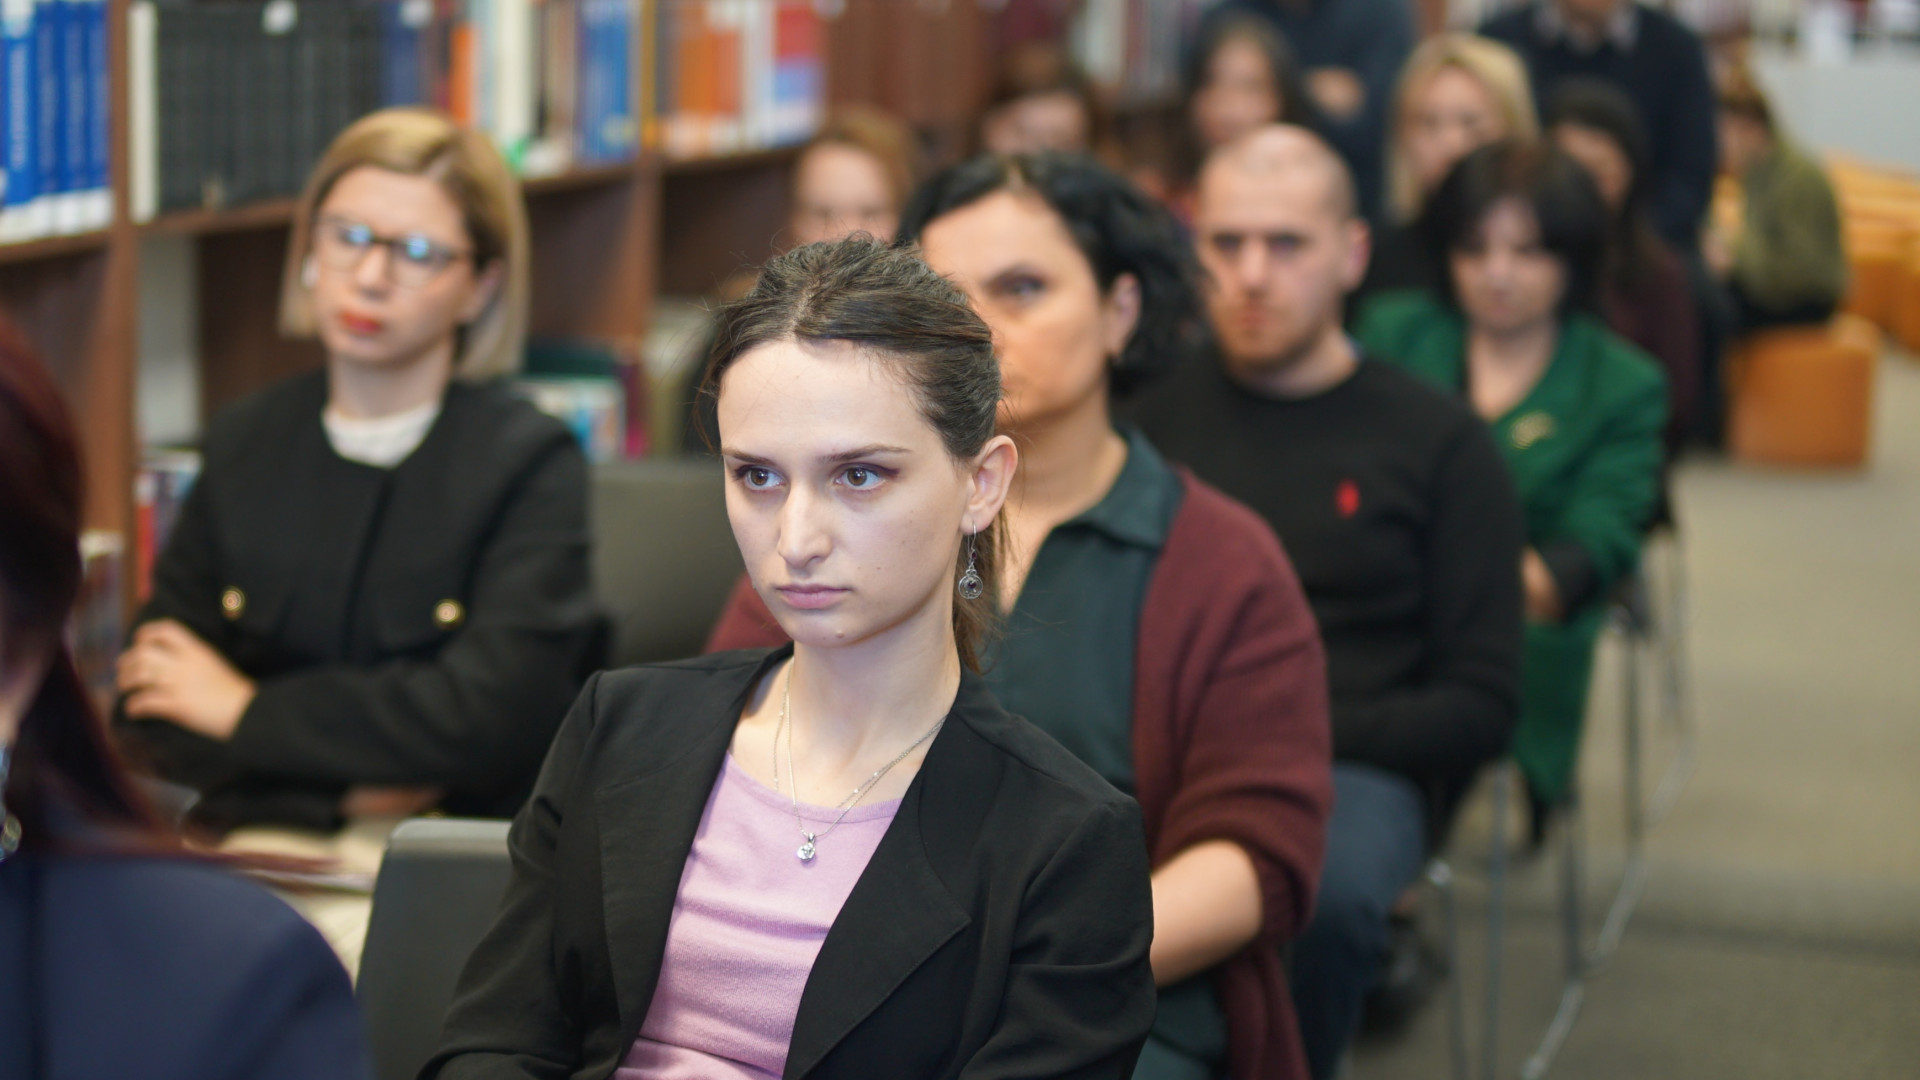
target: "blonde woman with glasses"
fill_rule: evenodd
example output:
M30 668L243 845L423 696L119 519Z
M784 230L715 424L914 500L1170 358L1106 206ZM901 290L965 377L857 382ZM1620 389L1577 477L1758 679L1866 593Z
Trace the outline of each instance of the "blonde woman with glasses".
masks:
M203 439L204 468L155 567L153 592L119 666L118 734L139 763L200 793L194 822L217 833L255 823L333 830L350 818L441 809L465 815L511 815L529 792L542 754L591 665L601 630L589 593L586 464L566 429L489 380L517 366L526 318L528 285L526 216L516 179L488 141L432 111L390 109L361 119L337 137L309 180L292 228L280 316L284 333L319 337L326 365L246 398L215 417Z
M1507 138L1532 139L1540 132L1527 71L1519 56L1504 44L1466 33L1446 33L1429 39L1416 48L1402 71L1390 119L1387 153L1387 204L1384 222L1375 234L1372 259L1360 294L1399 289L1437 290L1439 283L1423 242L1419 220L1426 201L1463 157L1477 148Z

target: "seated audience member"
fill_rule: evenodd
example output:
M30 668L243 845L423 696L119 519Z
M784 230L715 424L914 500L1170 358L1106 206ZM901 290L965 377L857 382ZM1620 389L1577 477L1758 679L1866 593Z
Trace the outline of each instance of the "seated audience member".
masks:
M1446 266L1447 291L1440 300L1421 294L1384 294L1369 301L1356 334L1368 354L1393 361L1463 397L1489 424L1513 474L1525 516L1527 545L1521 561L1526 624L1521 709L1512 749L1533 800L1536 843L1545 827L1547 811L1562 805L1572 782L1597 638L1612 585L1632 569L1657 496L1666 390L1656 363L1614 335L1595 316L1608 228L1606 210L1592 181L1574 160L1548 143L1508 141L1469 154L1435 194L1430 210L1436 259Z
M992 599L1008 620L1005 638L987 654L987 683L1010 712L1028 718L1142 805L1153 872L1153 973L1161 989L1158 1017L1135 1077L1302 1077L1299 1042L1279 949L1303 928L1314 892L1330 795L1324 659L1308 606L1272 532L1249 510L1172 466L1135 430L1115 427L1110 399L1173 365L1199 330L1190 255L1168 213L1115 174L1082 157L975 158L923 184L903 217L902 238L919 242L930 265L959 284L993 332L1007 394L1000 426L1022 446L1021 474L1008 501L1009 562ZM771 628L742 592L715 631L716 646L769 640Z
M919 157L913 131L890 114L863 105L835 109L815 136L799 151L790 176L790 216L786 247L839 240L860 231L883 243L892 242L901 209L915 184ZM688 454L712 454L716 449L707 445L707 435L714 430L713 401L699 396L700 381L696 373L685 388L681 449ZM750 270L732 276L718 289L722 301L736 300L750 290L757 274ZM711 342L699 355L710 353Z
M1210 20L1250 15L1265 19L1281 33L1306 71L1305 84L1326 124L1326 133L1355 174L1364 215L1372 219L1380 211L1382 180L1382 150L1386 140L1388 105L1393 86L1417 40L1414 9L1409 0L1224 0L1207 15Z
M995 594L1004 584L1002 507L1017 465L1013 441L994 432L1001 387L990 333L957 290L910 255L857 238L799 248L769 262L751 294L723 310L707 385L717 396L728 512L753 588L793 645L597 674L573 707L510 839L515 868L497 921L468 962L429 1078L516 1076L715 1077L1127 1076L1154 1017L1152 905L1139 809L1031 725L1004 713L977 672Z
M333 829L347 816L416 812L437 806L458 814L511 815L530 790L539 759L597 654L602 631L589 588L586 463L567 429L489 378L517 366L527 311L527 230L517 182L486 137L427 110L387 110L358 121L338 137L312 175L296 216L282 299L283 329L321 338L326 368L263 391L216 416L204 440L204 466L154 572L153 592L119 665L122 741L166 778L200 790L199 823L218 829L261 821Z
M1307 92L1298 67L1284 39L1269 21L1245 14L1208 21L1203 27L1204 35L1193 46L1185 71L1185 138L1176 181L1166 198L1184 222L1190 223L1193 184L1201 163L1210 151L1260 127L1275 123L1289 123L1320 131L1323 125L1318 111Z
M1363 358L1341 327L1342 304L1367 264L1367 227L1357 215L1350 177L1337 155L1316 137L1298 128L1272 127L1216 152L1202 175L1196 235L1218 360L1190 365L1143 398L1134 416L1155 444L1261 514L1279 533L1314 610L1327 655L1334 751L1335 798L1315 915L1293 952L1292 987L1314 1076L1333 1077L1389 950L1388 915L1400 893L1415 880L1477 770L1505 751L1518 710L1521 618L1518 565L1523 533L1520 509L1505 465L1482 424L1464 403L1395 368Z
M1739 180L1743 198L1742 226L1737 237L1726 238L1710 232L1706 253L1711 268L1723 279L1736 335L1772 326L1826 323L1843 300L1848 278L1842 225L1835 192L1820 163L1789 139L1775 120L1766 96L1746 71L1734 71L1725 81L1719 96L1718 122L1722 161L1726 173Z
M1053 151L1088 153L1106 152L1108 139L1106 110L1094 85L1058 45L1043 41L1027 41L1013 47L1004 58L977 130L981 149L992 154L1015 154Z
M1524 65L1510 49L1497 42L1467 34L1449 33L1430 38L1413 51L1402 73L1393 105L1387 155L1387 203L1383 226L1375 232L1367 273L1359 294L1406 288L1438 289L1419 220L1426 201L1460 159L1476 148L1504 138L1534 138L1538 130L1536 113Z
M911 130L890 115L872 108L854 106L836 110L800 152L794 164L791 179L791 246L837 240L862 231L883 243L890 242L897 228L900 211L914 186L918 155Z
M1536 0L1492 17L1479 33L1510 45L1526 62L1538 107L1545 112L1563 79L1578 77L1597 78L1619 87L1633 102L1648 135L1647 208L1655 229L1680 252L1695 251L1698 233L1711 199L1715 173L1714 102L1705 48L1698 35L1671 14L1634 0Z
M1546 123L1556 144L1589 172L1611 217L1608 267L1601 293L1601 309L1608 327L1658 361L1668 378L1669 417L1664 436L1668 460L1677 454L1687 435L1700 376L1700 336L1694 299L1682 260L1652 228L1646 213L1646 139L1631 102L1615 86L1595 80L1567 80L1555 95Z
M11 1078L112 1077L349 1080L372 1077L347 974L318 934L281 901L185 850L156 820L116 757L63 637L81 585L82 469L72 424L50 375L12 327L0 325L0 575L0 1075Z

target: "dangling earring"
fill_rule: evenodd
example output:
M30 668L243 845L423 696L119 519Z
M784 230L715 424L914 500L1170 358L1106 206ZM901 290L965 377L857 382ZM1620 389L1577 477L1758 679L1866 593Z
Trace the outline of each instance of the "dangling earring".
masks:
M0 745L0 863L16 852L19 846L22 831L19 819L10 813L5 805L5 789L9 773L11 748L5 745Z
M975 534L968 534L968 565L956 584L958 592L963 599L972 600L978 599L984 591L984 581L977 569L975 547Z

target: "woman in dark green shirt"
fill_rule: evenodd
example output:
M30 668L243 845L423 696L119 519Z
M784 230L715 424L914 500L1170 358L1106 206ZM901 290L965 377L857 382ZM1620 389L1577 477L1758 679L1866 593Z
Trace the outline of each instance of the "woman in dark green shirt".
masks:
M1564 801L1576 761L1594 651L1611 585L1633 569L1657 491L1666 396L1665 378L1650 358L1608 331L1592 313L1607 229L1607 214L1593 183L1573 160L1547 143L1508 141L1480 149L1462 161L1434 196L1428 217L1446 296L1393 292L1376 297L1361 314L1357 333L1369 354L1394 362L1464 395L1490 424L1511 468L1524 506L1528 537L1522 568L1528 619L1522 709L1513 749L1537 806Z

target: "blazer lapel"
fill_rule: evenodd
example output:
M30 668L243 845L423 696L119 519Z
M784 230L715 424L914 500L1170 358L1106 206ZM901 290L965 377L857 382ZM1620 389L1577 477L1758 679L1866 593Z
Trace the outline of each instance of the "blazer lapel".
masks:
M913 971L972 920L945 887L930 861L922 833L922 806L926 797L924 765L891 825L833 924L809 975L797 1014L783 1076L792 1080L806 1076L850 1032L885 1001ZM948 734L943 732L928 755L931 760Z
M737 711L731 716L719 716L683 751L651 773L596 790L594 798L599 837L606 939L625 1044L637 1036L654 994L679 883L704 810L733 736Z

